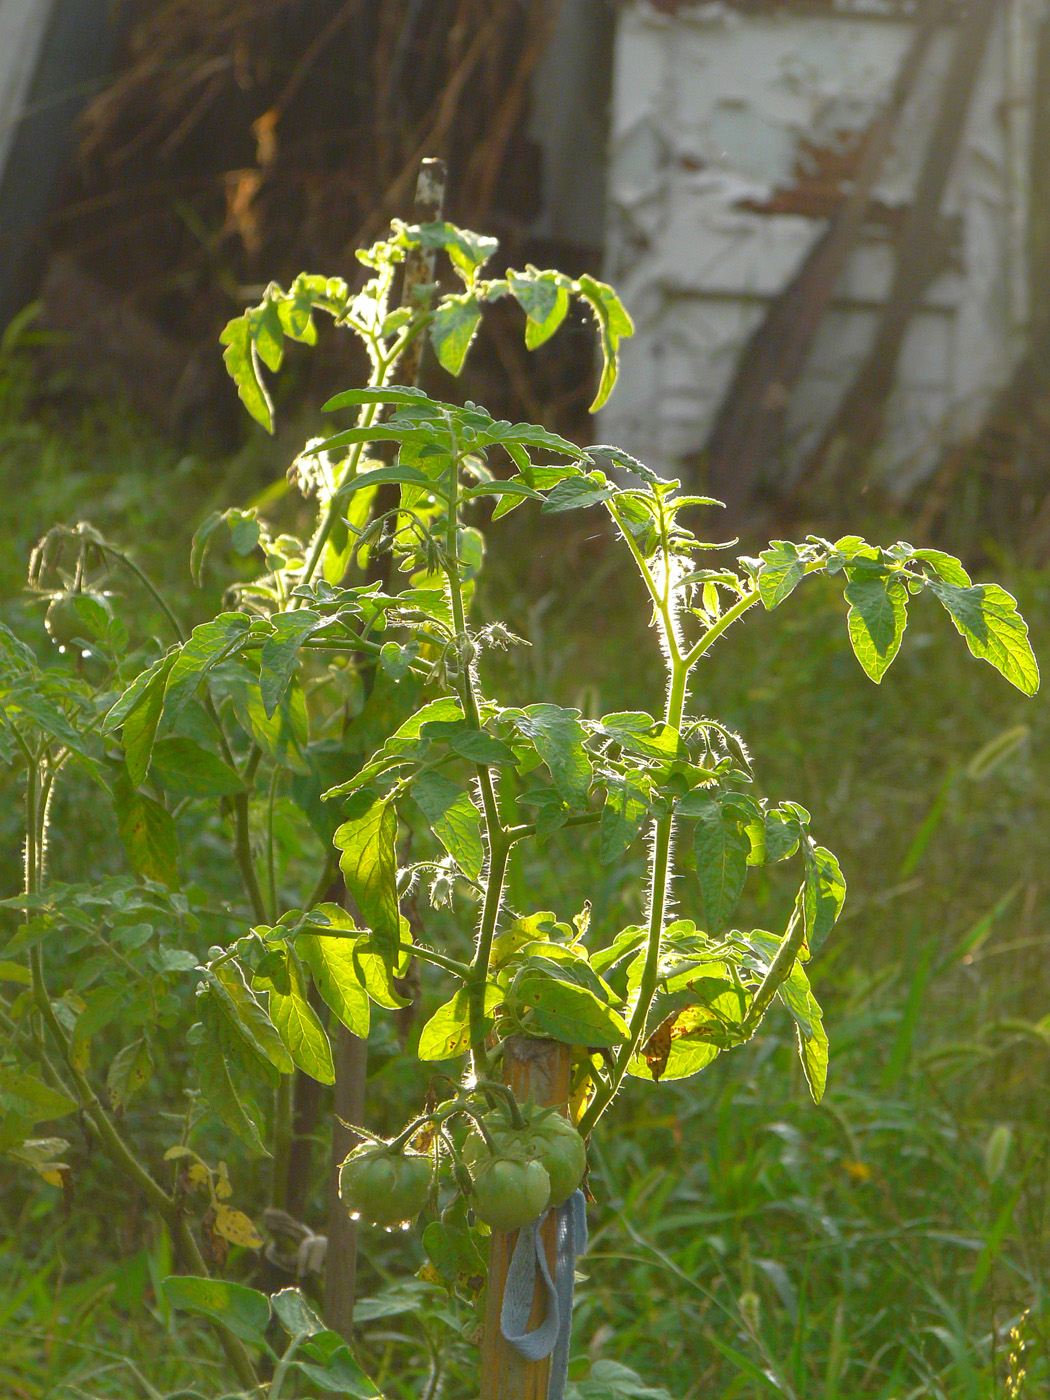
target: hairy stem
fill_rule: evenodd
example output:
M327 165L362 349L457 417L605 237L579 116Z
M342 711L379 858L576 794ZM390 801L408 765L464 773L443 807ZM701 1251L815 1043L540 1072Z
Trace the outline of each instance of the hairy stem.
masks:
M276 1209L285 1209L287 1205L289 1166L292 1149L294 1093L294 1074L283 1074L275 1091L275 1106L272 1142L272 1157L271 1206Z

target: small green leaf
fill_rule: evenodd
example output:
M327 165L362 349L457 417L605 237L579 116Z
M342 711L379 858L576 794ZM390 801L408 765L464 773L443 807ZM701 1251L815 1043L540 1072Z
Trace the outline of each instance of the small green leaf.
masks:
M271 399L261 379L253 339L249 312L227 323L219 338L225 349L223 357L228 372L236 384L240 398L249 412L269 433L273 433L273 408Z
M833 928L841 912L846 892L846 885L835 856L825 848L808 843L805 852L805 879L803 897L803 908L807 943L811 954L816 951Z
M0 1097L13 1101L15 1113L33 1123L59 1118L75 1111L77 1104L66 1095L52 1088L30 1074L10 1068L0 1068Z
M766 610L772 610L785 600L805 574L805 563L800 557L796 546L788 541L772 541L769 548L760 554L762 565L758 575L758 583L760 598Z
M468 877L477 881L484 862L481 815L467 793L440 773L429 771L418 775L412 784L411 793L435 835Z
M995 667L1010 682L1027 695L1034 695L1038 690L1040 681L1039 668L1028 638L1028 628L1017 609L1015 599L998 585L991 584L960 587L952 584L931 582L929 586L950 615L957 630L963 637L971 653Z
M688 758L688 752L677 731L665 723L643 712L623 712L603 716L596 727L597 732L615 740L625 751L665 761Z
M635 326L612 287L588 276L581 276L577 284L580 294L589 304L598 324L603 358L603 369L597 393L588 411L595 413L605 404L616 382L619 364L619 346L621 339L633 334Z
M553 336L566 317L569 307L569 297L564 277L552 272L539 272L534 268L526 268L524 273L509 271L507 275L511 293L527 315L525 337L526 348L533 351Z
M192 739L176 736L170 736L156 742L152 752L152 773L164 789L178 794L201 798L227 796L243 791L243 784L237 772L216 755L204 749ZM124 732L126 737L130 718L125 724Z
M334 845L341 851L340 864L349 891L376 941L376 948L390 965L398 957L400 946L400 927L396 883L396 852L397 819L393 807L386 801L375 801L361 816L344 822L335 832Z
M176 658L167 658L167 664L157 669L125 717L121 735L121 743L125 759L125 764L132 787L140 787L149 768L156 736L164 705L166 677Z
M289 1336L296 1339L314 1336L325 1331L324 1323L313 1310L299 1288L287 1287L271 1296L270 1300L274 1312Z
M462 988L451 1000L438 1008L422 1029L417 1051L420 1061L439 1061L457 1057L471 1048L469 997L467 990ZM494 984L486 984L484 996L484 1018L477 1034L483 1038L493 1026L495 1018L492 1012L504 999L505 993Z
M557 513L598 504L612 497L615 493L615 488L609 484L603 473L593 472L586 475L568 477L555 485L550 491L541 509L542 513Z
M163 1291L168 1304L177 1310L190 1312L220 1323L241 1340L260 1348L266 1348L265 1332L270 1319L270 1300L265 1294L239 1284L219 1279L207 1279L194 1276L169 1276L163 1280Z
M876 684L880 683L883 675L898 652L907 621L907 590L903 580L856 576L853 570L847 570L850 580L845 589L844 595L849 605L848 627L851 646L863 669Z
M516 756L509 745L484 731L469 730L450 736L449 746L455 753L475 763L491 766L515 766L517 762Z
M206 979L216 1003L238 1034L255 1054L266 1060L280 1073L291 1073L294 1067L292 1059L266 1010L248 987L239 964L232 959L217 964L206 972Z
M267 717L260 687L252 680L241 678L230 683L230 693L238 723L276 763L294 773L304 774L310 771L304 752L308 739L308 717L304 694L301 685L294 679L271 717Z
M462 369L468 351L481 319L481 309L475 296L470 293L456 296L445 296L436 310L430 328L430 338L439 362L452 376L458 376Z

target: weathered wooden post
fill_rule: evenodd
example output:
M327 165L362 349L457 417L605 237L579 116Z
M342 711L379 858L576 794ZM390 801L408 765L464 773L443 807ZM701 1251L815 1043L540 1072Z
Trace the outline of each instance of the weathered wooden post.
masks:
M517 1234L492 1231L482 1348L481 1400L546 1400L551 1360L527 1361L503 1337L500 1325L500 1313L507 1273ZM540 1106L557 1105L567 1112L571 1078L571 1049L563 1043L518 1035L510 1037L503 1045L504 1078L520 1102L530 1097ZM541 1232L550 1268L554 1270L557 1222L553 1211L544 1223ZM546 1291L537 1278L530 1327L541 1323L546 1305Z

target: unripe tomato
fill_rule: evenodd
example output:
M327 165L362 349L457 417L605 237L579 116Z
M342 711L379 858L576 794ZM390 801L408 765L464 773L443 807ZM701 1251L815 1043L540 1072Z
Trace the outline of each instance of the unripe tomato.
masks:
M550 1178L540 1162L520 1156L491 1156L480 1165L474 1177L473 1207L477 1217L494 1229L505 1231L515 1230L535 1220L547 1207L550 1195Z
M560 1206L581 1183L586 1166L586 1147L575 1127L556 1109L530 1110L527 1105L523 1110L526 1121L524 1129L515 1129L505 1111L500 1107L485 1117L484 1124L496 1148L504 1155L521 1156L540 1161L549 1175L551 1187L550 1206ZM462 1152L469 1166L480 1165L490 1153L479 1133L473 1131L467 1139Z
M63 593L55 596L49 604L45 618L45 626L53 642L60 647L72 644L76 638L84 636L86 629L77 609L75 600L77 595L73 593Z
M586 1149L583 1139L572 1124L558 1112L535 1120L524 1139L523 1148L525 1155L539 1161L547 1171L551 1185L550 1204L553 1208L560 1205L580 1186L586 1166Z
M340 1198L350 1213L373 1225L390 1227L414 1219L426 1204L433 1182L433 1162L429 1156L410 1151L395 1151L385 1145L366 1143L353 1150L342 1163L339 1173Z

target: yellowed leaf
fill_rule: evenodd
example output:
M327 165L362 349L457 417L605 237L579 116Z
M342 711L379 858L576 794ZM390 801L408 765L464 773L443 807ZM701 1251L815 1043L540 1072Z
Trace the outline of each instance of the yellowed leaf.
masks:
M262 1246L264 1241L250 1218L242 1212L229 1206L221 1205L215 1211L215 1230L232 1244L254 1249Z

